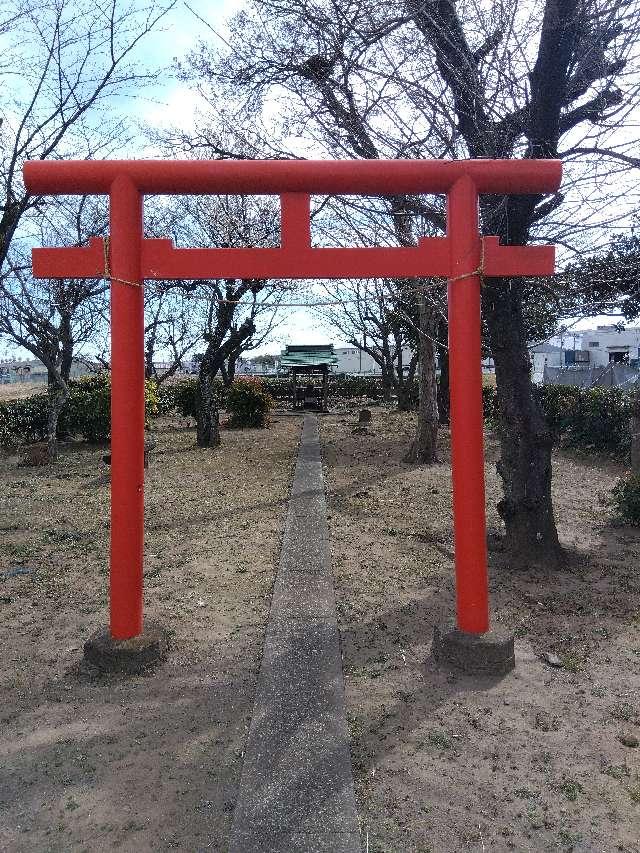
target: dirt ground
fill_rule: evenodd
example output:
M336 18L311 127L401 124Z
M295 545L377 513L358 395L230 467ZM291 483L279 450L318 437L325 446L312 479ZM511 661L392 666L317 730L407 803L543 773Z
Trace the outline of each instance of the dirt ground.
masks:
M55 468L18 468L15 457L0 460L0 696L0 851L47 851L224 851L238 784L283 524L299 436L300 420L282 418L268 430L226 431L221 451L196 449L193 430L161 423L147 478L146 575L146 614L170 628L172 648L168 661L151 676L132 678L99 675L81 666L83 641L106 620L109 487L103 448L66 445Z
M342 642L354 771L365 846L369 853L455 853L459 851L588 851L603 853L640 851L640 749L624 745L621 740L640 736L640 644L639 587L640 530L615 526L597 496L610 488L621 469L600 459L582 459L558 453L555 458L554 497L560 535L571 559L562 572L511 574L500 553L491 553L492 620L516 631L517 670L502 679L474 678L438 669L429 656L433 626L454 613L452 521L448 435L441 436L441 465L415 468L400 461L412 435L412 417L375 409L370 435L352 435L354 416L325 417L320 424L327 478L332 554ZM488 507L495 507L500 492L494 462L498 454L494 440L487 439ZM489 510L489 527L500 529L496 510ZM557 656L553 667L541 657L546 653Z
M42 384L30 382L24 383L12 383L0 384L0 402L28 397L38 393L42 393L46 391L46 384Z
M433 625L454 613L449 451L445 432L441 439L441 463L425 469L400 461L412 434L412 417L375 409L371 435L352 436L354 415L344 413L320 419L355 776L365 853L455 853L459 851L586 851L640 853L640 749L622 744L640 736L639 530L615 525L597 495L609 489L621 469L605 460L556 455L554 497L561 537L571 557L566 571L510 574L499 551L491 554L492 618L516 631L518 669L502 679L473 679L437 668L429 657ZM68 444L54 469L17 468L15 457L0 460L0 696L0 851L15 852L226 850L300 428L299 418L278 418L269 431L225 432L222 452L195 449L192 429L162 421L147 480L146 613L172 629L171 657L154 674L136 678L103 677L81 665L83 640L106 619L108 480L101 449ZM494 507L500 490L494 468L498 448L487 438L488 507ZM499 530L499 519L490 508L489 526Z

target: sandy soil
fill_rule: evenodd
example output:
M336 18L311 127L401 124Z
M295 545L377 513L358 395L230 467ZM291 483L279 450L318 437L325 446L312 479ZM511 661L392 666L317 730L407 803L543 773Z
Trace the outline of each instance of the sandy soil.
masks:
M24 398L39 393L45 392L47 387L45 383L25 382L27 383L14 383L0 384L0 402Z
M448 436L442 435L441 465L414 468L400 461L412 434L412 417L375 409L371 435L352 436L354 417L326 417L320 422L328 481L331 545L341 630L354 770L364 839L370 853L457 853L461 851L640 851L640 749L623 745L618 737L640 736L640 636L638 559L640 555L640 530L613 525L597 494L610 488L620 470L604 461L556 455L554 495L560 534L571 555L567 570L557 573L510 573L499 552L491 555L492 619L516 631L518 670L501 679L478 679L442 671L429 658L433 625L453 614L453 554ZM493 462L498 457L494 441L487 440L489 525L499 527L494 507L500 490ZM541 657L546 651L558 657L557 668Z
M83 640L106 619L108 524L108 478L101 448L65 446L60 463L50 469L17 468L15 458L0 460L0 649L0 851L103 851L226 850L263 640L300 427L299 419L280 419L267 431L224 432L224 448L217 452L194 448L193 430L161 425L147 480L146 613L171 629L172 649L169 659L154 675L134 678L100 676L81 665Z

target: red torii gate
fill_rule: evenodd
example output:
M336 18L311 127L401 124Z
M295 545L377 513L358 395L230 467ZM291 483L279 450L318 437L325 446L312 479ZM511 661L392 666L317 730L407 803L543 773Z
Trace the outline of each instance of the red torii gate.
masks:
M110 632L115 641L137 637L143 631L142 602L144 503L144 330L143 285L144 279L283 278L448 277L448 303L453 491L457 612L457 628L463 632L480 636L489 630L483 446L480 297L481 276L550 275L554 270L554 246L516 247L499 245L498 237L481 237L478 224L478 194L538 194L558 190L561 178L561 162L548 160L492 161L116 161L34 161L24 164L24 179L29 193L41 195L102 194L110 197L110 237L107 245L102 238L92 238L86 248L33 249L33 274L39 278L111 278L111 355L112 361ZM276 194L281 198L281 248L175 249L171 240L145 239L143 233L143 196L147 194ZM447 195L447 237L420 239L417 247L379 248L312 248L310 240L310 194L391 195L441 192Z

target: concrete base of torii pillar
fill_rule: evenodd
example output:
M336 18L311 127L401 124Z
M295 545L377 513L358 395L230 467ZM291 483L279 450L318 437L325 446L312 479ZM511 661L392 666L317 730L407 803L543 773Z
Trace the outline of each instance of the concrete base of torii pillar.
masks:
M514 645L514 637L503 630L494 628L482 634L472 634L459 630L454 619L434 628L432 653L438 663L454 667L468 674L481 675L504 675L515 668Z

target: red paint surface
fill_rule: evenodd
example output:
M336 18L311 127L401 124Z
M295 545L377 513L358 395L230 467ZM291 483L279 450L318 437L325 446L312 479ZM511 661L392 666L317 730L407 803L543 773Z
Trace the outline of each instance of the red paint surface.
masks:
M142 632L142 598L144 511L144 309L140 257L142 233L142 196L128 177L120 176L113 181L110 196L110 263L112 276L111 293L111 557L110 584L110 631L115 639L126 639L136 636ZM116 279L140 283L140 287L124 284Z
M24 165L24 178L28 191L35 194L108 194L114 177L127 174L143 194L280 194L284 193L389 195L401 193L446 193L462 174L469 175L480 193L532 193L553 191L559 186L562 166L559 161L426 160L292 161L281 160L231 161L112 160L108 161L30 161Z
M234 248L229 249L175 248L169 239L144 239L142 243L142 277L149 280L176 279L208 280L213 277L306 279L311 278L342 278L448 276L452 267L448 238L423 238L417 247L369 248L310 248L308 243L296 244L292 239L292 232L283 232L282 249ZM102 276L105 270L103 239L93 238L87 248L42 248L33 250L33 268L35 277L66 278L71 272L78 277ZM486 275L551 275L554 270L555 250L553 246L515 247L498 245L498 237L484 237L484 271ZM301 201L309 197L301 195Z
M144 424L144 343L143 288L135 285L145 279L277 278L448 277L452 458L458 628L471 633L484 633L489 627L484 481L479 267L490 276L550 275L554 268L554 247L502 247L496 237L480 237L478 226L478 193L544 193L558 189L562 165L556 161L472 161L106 161L28 162L24 168L25 184L32 194L110 194L111 213L112 337L112 480L111 633L120 639L136 636L142 629L143 489ZM171 241L143 239L141 194L229 193L280 194L282 209L282 244L280 249L175 249ZM416 248L310 248L309 194L383 194L448 193L447 237L422 239ZM35 277L93 277L105 274L104 242L94 237L87 248L33 249Z
M448 288L450 407L456 583L458 627L465 632L482 633L488 630L489 623L485 511L481 345L480 276L472 273L479 268L481 260L481 242L478 226L478 202L476 189L469 177L462 177L454 186L449 194L447 224L451 253L451 275Z

